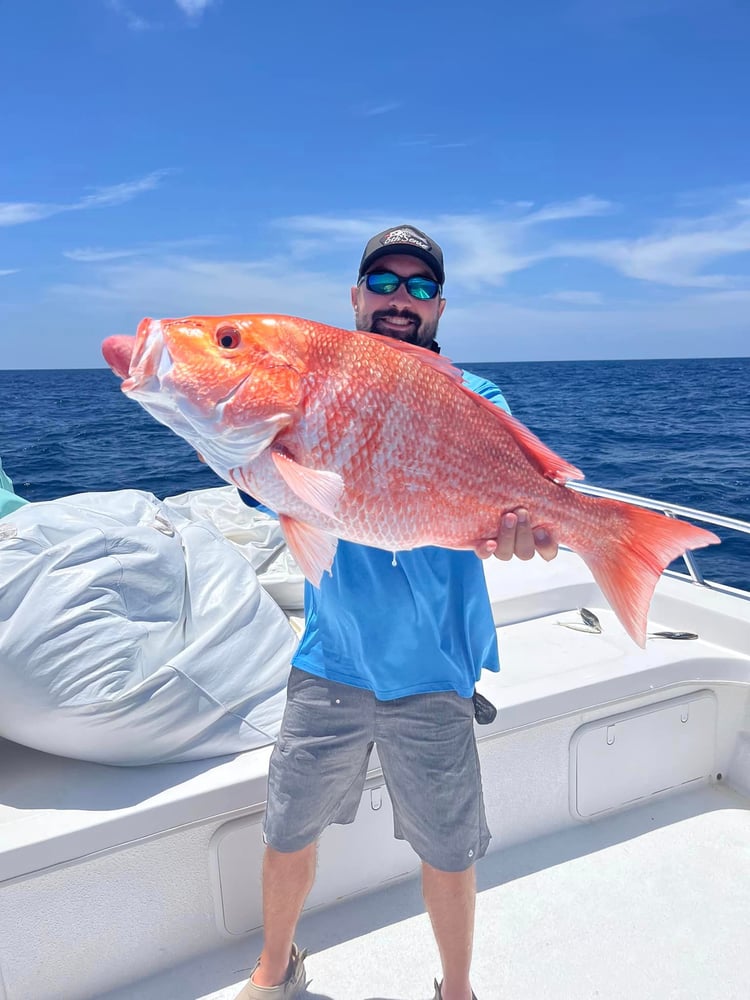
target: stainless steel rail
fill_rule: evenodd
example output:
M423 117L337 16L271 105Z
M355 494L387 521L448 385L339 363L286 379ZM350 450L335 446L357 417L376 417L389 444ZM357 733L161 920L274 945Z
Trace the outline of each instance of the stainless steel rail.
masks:
M568 487L584 494L614 499L629 504L659 511L669 517L679 517L700 522L750 535L750 523L739 519L727 517L709 512L680 505L581 483L567 483ZM690 576L695 583L702 585L708 585L697 566L692 552L688 551L682 557Z

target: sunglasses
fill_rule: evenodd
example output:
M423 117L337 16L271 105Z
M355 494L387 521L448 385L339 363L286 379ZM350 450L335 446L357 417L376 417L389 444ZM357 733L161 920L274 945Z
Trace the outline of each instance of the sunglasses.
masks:
M408 294L415 299L424 301L434 299L440 292L440 284L435 280L427 277L416 275L407 278L401 277L391 272L384 271L380 272L375 271L367 274L360 278L358 284L365 283L368 290L378 295L389 295L395 293L402 284L406 287Z

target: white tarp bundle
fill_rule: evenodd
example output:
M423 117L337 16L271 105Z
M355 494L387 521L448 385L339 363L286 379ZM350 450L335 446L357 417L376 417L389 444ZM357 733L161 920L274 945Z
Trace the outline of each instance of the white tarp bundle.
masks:
M243 503L236 489L230 486L188 492L164 499L165 508L191 520L212 523L223 536L238 546L255 570L263 587L284 611L301 613L304 605L304 577L287 546L278 520Z
M244 522L248 537L238 547L207 519L190 510L192 493L165 503L148 493L127 490L108 493L87 493L24 506L0 520L0 736L51 753L109 764L127 765L196 759L237 752L270 743L277 736L296 636L282 610L261 586L251 560L284 564L276 521L249 509L220 489L222 505L233 508L238 530ZM247 557L243 552L252 552L251 536L263 537L274 539L273 552ZM301 592L298 570L291 570L290 598ZM282 569L276 571L283 590Z

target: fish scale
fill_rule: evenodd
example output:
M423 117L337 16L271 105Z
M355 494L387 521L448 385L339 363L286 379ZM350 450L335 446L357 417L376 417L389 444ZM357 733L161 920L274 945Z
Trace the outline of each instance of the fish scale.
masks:
M570 491L564 483L583 474L553 452L517 420L464 386L460 372L440 355L374 334L346 331L294 317L254 315L143 320L135 338L113 337L103 343L104 358L123 380L123 390L197 449L220 476L244 489L278 513L286 540L306 576L317 586L323 573L331 570L338 538L394 551L430 545L469 549L497 536L503 513L526 507L534 527L543 526L554 539L580 553L629 635L644 647L648 609L660 572L684 551L720 541L710 531L643 509Z

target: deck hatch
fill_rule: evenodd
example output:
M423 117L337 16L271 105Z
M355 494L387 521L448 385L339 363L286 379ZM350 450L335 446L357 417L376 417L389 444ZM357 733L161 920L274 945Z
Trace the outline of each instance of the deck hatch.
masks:
M593 817L680 786L706 778L714 771L716 736L716 698L710 690L695 693L656 703L614 716L609 716L581 726L573 735L570 746L570 804L573 815L582 818Z

